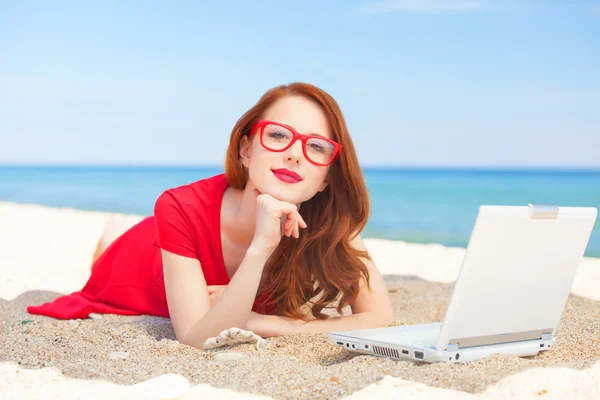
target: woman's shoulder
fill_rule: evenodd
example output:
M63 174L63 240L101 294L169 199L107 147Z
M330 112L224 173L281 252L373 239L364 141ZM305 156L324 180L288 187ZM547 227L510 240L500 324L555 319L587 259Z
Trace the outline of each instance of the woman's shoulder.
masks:
M227 186L225 174L220 174L206 178L187 184L165 190L157 199L155 207L162 205L171 205L199 207L208 207L220 204L223 193Z

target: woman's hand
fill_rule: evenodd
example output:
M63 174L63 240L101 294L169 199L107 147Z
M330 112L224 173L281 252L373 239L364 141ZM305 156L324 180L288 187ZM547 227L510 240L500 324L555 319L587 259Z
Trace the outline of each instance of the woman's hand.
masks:
M299 228L306 228L307 225L299 213L296 205L286 202L278 200L267 194L261 194L254 188L254 194L256 195L257 209L255 234L250 249L268 252L272 252L278 245L283 235L299 238Z
M228 286L226 285L209 285L207 286L210 300L210 306L211 308L214 304L222 294L226 288Z

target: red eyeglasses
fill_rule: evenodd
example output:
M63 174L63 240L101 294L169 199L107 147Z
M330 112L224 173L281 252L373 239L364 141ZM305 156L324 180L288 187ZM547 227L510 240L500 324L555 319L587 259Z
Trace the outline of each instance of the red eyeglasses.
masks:
M251 136L258 131L260 131L260 141L262 146L266 149L275 152L282 152L290 148L297 140L301 140L304 155L308 161L316 165L323 166L328 166L338 157L343 146L336 142L318 135L304 135L299 133L290 126L266 120L259 120L251 129L249 136Z

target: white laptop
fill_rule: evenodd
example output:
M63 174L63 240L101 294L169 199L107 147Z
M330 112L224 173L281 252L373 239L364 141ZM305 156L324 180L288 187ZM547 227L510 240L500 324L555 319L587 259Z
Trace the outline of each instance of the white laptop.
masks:
M579 266L581 262L597 216L597 209L592 207L530 206L480 206L477 217L443 323L436 323L327 333L333 343L350 351L402 360L417 360L423 362L466 362L480 359L495 353L519 356L532 356L555 345L555 334Z

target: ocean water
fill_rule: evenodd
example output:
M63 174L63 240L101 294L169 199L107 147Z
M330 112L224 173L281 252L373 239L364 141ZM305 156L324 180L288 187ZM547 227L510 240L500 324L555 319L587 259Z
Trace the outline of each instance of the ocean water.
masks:
M365 168L364 172L371 200L372 213L362 237L375 237L421 243L439 243L444 245L466 247L480 205L502 205L557 204L563 206L593 206L600 209L600 171L498 170L452 169L403 169ZM0 201L41 204L51 206L150 215L156 198L166 189L188 183L223 172L223 168L143 167L72 167L4 166L0 169ZM600 223L597 221L586 251L587 256L600 257Z

